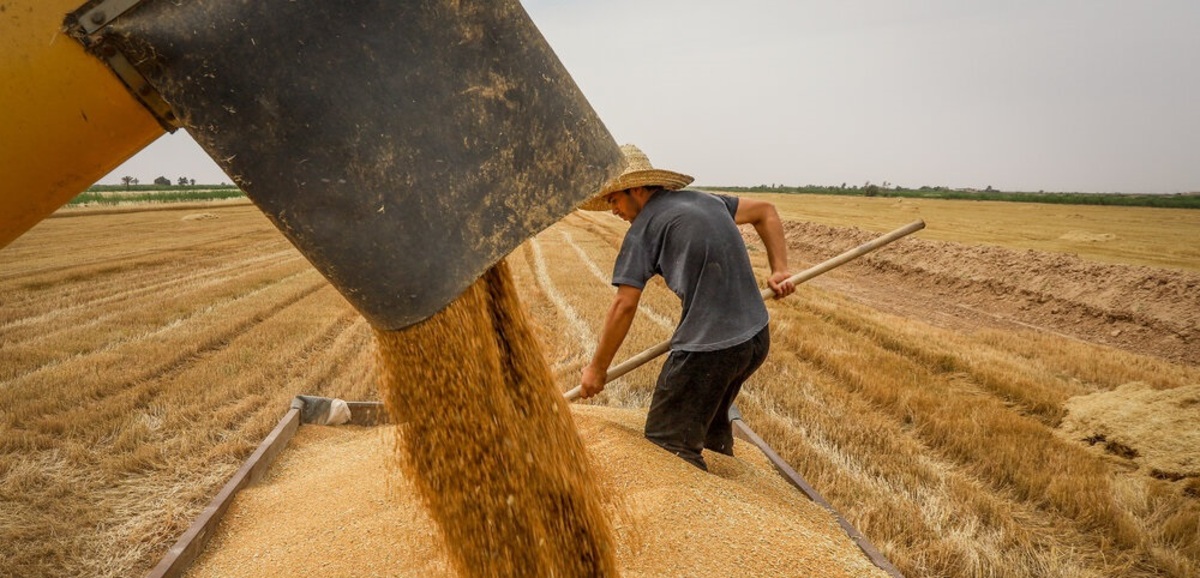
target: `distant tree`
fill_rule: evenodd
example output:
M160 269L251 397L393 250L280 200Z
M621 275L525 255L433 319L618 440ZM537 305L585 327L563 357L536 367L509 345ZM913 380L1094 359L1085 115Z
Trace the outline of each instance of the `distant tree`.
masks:
M120 180L123 185L128 189L130 185L136 182L135 178L131 176L123 176Z
M177 184L180 186L186 186L188 183L188 178L182 176L177 178Z
M153 181L155 185L162 186L171 186L171 181L163 176L158 176Z
M189 183L193 187L196 183L195 179L191 179L190 178Z
M845 182L844 181L841 185L841 189L846 189L847 187L847 183Z
M985 192L993 192L994 190L992 186L990 185L988 185L985 190Z
M139 179L135 178L132 179L132 184L135 185L139 184Z
M864 188L864 195L868 197L873 197L879 195L879 186L871 184L867 184Z

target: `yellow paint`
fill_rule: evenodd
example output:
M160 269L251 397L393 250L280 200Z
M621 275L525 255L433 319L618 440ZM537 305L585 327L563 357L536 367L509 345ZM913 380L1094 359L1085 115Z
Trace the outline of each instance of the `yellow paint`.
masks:
M0 125L0 249L163 134L161 126L101 61L85 52L81 45L61 31L64 15L78 8L84 0L0 0L0 114L4 115Z

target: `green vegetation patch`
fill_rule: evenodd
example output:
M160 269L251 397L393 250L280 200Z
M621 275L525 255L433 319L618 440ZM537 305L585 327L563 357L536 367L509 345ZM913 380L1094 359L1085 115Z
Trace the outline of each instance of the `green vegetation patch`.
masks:
M162 187L157 185L95 185L69 201L67 205L115 205L125 203L158 203L196 201L219 200L245 197L244 193L234 185L207 185Z

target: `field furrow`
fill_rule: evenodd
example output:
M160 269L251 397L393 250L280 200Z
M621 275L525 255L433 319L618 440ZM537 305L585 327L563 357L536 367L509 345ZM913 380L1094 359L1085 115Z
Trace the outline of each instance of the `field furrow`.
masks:
M596 325L593 320L585 321L577 310L565 299L555 283L550 277L547 269L546 260L543 254L541 241L532 238L529 242L529 248L532 256L536 280L541 291L553 304L558 314L562 316L574 339L577 344L570 358L560 363L571 364L585 362L589 351L595 351L597 340Z
M308 393L306 375L321 377L313 358L322 356L347 333L362 333L362 326L351 332L360 318L330 286L319 282L312 291L305 291L249 317L258 320L240 332L223 334L212 347L193 353L188 362L127 385L89 405L71 409L55 417L69 423L87 423L87 430L67 429L59 434L75 451L69 459L65 471L88 472L67 481L76 487L83 486L116 523L100 524L85 541L72 547L81 554L64 565L77 567L81 575L115 576L124 574L115 570L147 557L160 555L170 540L150 541L128 548L128 537L148 535L177 536L273 425L294 395ZM178 501L189 495L188 501L165 510L173 513L168 525L161 510L144 511L150 505ZM23 500L36 499L37 490L23 488ZM341 347L339 355L357 359L358 352ZM41 490L52 494L60 491L53 486ZM326 360L343 366L345 360Z
M251 206L213 208L203 211L218 217L210 221L187 222L180 219L194 212L167 208L137 211L121 215L90 216L84 213L72 217L47 219L4 249L12 264L0 272L0 283L19 278L23 285L57 284L79 279L84 275L112 269L130 269L148 263L171 263L180 257L204 254L217 255L253 246L262 241L283 243L272 251L288 245L285 239L264 226L266 219ZM79 251L65 264L63 254L65 250ZM97 218L108 222L101 228L92 227ZM230 235L231 228L239 231Z
M43 371L68 359L83 357L91 353L112 349L125 342L151 338L164 328L179 325L205 308L224 301L237 299L249 288L260 287L286 277L312 271L307 263L296 256L267 264L254 263L242 267L234 274L202 279L189 278L178 285L128 292L91 309L77 308L59 315L43 316L39 321L2 331L3 344L0 348L0 388L17 377L16 372L23 369L25 374ZM97 315L94 311L109 311Z
M294 250L280 235L263 235L265 219L248 208L216 210L220 220L180 225L179 214L173 211L151 211L128 215L124 224L132 229L113 234L107 230L100 232L66 226L89 222L77 218L47 220L5 249L8 260L0 273L0 324L5 325L19 319L39 315L58 308L78 306L82 303L146 285L169 281L171 276L197 274L210 267L224 267L240 258L253 258L280 251ZM258 227L233 234L216 222ZM63 250L74 251L70 259L64 258ZM139 221L146 221L146 225L132 226Z
M832 324L871 341L874 345L919 364L926 373L957 381L959 387L974 386L1000 399L1022 413L1040 420L1051 427L1057 427L1065 414L1064 403L1069 397L1085 393L1084 388L1044 375L1029 372L1025 364L1008 356L954 342L953 338L932 342L915 339L912 331L906 331L902 322L888 324L877 319L869 319L840 304L814 302L809 311L821 316L822 322Z
M227 282L232 278L265 266L272 266L303 259L293 249L265 254L253 253L242 259L231 262L231 256L215 257L213 262L202 265L193 261L171 263L169 267L156 268L137 276L127 275L116 276L104 283L89 281L87 294L74 293L58 294L48 291L39 292L40 299L29 299L18 308L24 315L0 324L0 335L7 341L25 340L30 336L17 332L22 328L33 326L74 326L79 319L94 320L96 311L109 309L111 304L121 311L120 302L143 300L165 293L174 293L178 290L194 291Z
M313 269L306 269L259 287L250 288L233 297L206 305L183 316L93 351L25 372L0 386L0 420L16 428L27 422L30 414L41 416L52 413L53 409L71 405L73 401L43 395L47 388L53 388L55 384L71 383L75 401L100 399L127 383L149 380L173 370L191 358L218 347L234 336L249 329L271 314L328 285ZM8 410L20 405L33 411L17 412ZM66 425L42 424L57 429ZM112 375L121 375L121 380L111 380Z
M294 384L299 393L337 398L354 401L378 399L378 389L373 371L374 345L368 323L346 303L344 316L337 332L325 340L310 347L303 362L290 366L283 382Z
M533 322L534 329L543 345L544 353L557 379L562 375L565 367L580 354L580 348L575 340L561 338L571 334L572 329L553 301L545 292L537 276L534 255L529 242L525 242L506 258L515 282L520 289L520 297L523 304L527 309Z

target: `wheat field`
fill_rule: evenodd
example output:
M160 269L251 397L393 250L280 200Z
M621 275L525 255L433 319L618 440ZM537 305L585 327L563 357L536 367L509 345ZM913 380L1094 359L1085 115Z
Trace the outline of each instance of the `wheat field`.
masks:
M0 253L0 576L125 576L142 574L153 565L281 417L294 394L375 400L370 328L252 205L233 202L104 212L66 211L40 224ZM1200 369L1035 331L952 331L873 308L808 284L787 300L771 303L773 345L770 357L738 398L747 422L909 577L962 576L1200 576L1200 480L1157 478L1060 430L1072 400L1142 382L1159 391L1191 391L1200 384ZM626 224L609 215L576 213L529 241L508 258L561 390L571 389L591 353L612 291L608 278ZM894 202L839 207L809 198L779 204L785 217L885 231L911 220ZM619 360L667 338L678 313L678 299L657 279L649 287ZM1099 259L1121 261L1166 254L1156 266L1194 266L1200 259L1178 247L1177 230L1188 223L1151 232ZM661 359L622 378L591 402L627 408L646 406ZM1040 211L1016 205L992 207L975 227L964 210L955 228L983 235L995 220L1017 223ZM959 242L1009 244L1056 243L1055 237L1019 241L998 237ZM954 237L922 206L932 236ZM1078 231L1123 218L1086 215ZM761 271L765 255L752 249L752 258Z

